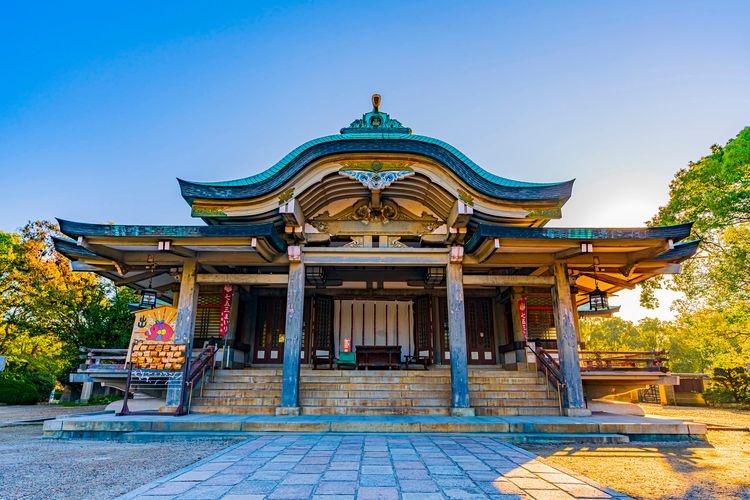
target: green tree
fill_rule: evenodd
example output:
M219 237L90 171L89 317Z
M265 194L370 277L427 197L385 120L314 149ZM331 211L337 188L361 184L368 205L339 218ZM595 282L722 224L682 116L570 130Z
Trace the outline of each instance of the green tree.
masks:
M54 251L50 237L58 232L52 223L39 221L29 223L19 234L0 233L0 353L9 356L9 370L25 373L29 376L51 376L64 380L68 371L76 366L80 347L126 347L133 318L128 311L128 303L136 300L133 290L116 287L109 281L90 274L72 272L68 259Z
M695 257L684 263L682 273L673 277L670 284L674 289L684 292L686 298L678 303L679 310L689 312L705 308L725 310L734 308L736 312L747 311L750 300L750 218L750 127L744 129L723 147L716 145L712 146L710 154L678 171L670 185L670 196L668 201L649 222L650 225L665 225L693 221L693 237L702 239L700 249ZM662 284L664 280L650 280L644 287L642 298L643 305L654 305L653 290Z

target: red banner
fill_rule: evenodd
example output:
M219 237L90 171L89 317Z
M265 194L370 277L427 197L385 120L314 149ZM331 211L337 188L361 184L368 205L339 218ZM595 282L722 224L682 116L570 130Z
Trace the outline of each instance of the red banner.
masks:
M221 337L225 337L228 329L233 293L233 286L228 284L223 286L221 294L220 311L220 325L219 332Z
M523 333L525 344L528 345L528 314L526 301L525 297L519 298L518 304L520 321Z

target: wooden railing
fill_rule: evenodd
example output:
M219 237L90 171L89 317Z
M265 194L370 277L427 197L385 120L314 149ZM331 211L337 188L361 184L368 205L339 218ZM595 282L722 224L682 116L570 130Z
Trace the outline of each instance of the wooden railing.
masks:
M125 365L127 356L127 349L82 348L80 348L81 355L78 357L85 361L79 365L79 370L122 370L127 369Z
M205 380L206 371L210 370L210 377L213 378L215 367L215 357L218 350L216 345L209 344L205 346L197 358L191 361L189 369L189 374L183 386L183 395L187 394L187 401L184 406L181 402L176 414L189 413L190 408L194 391L198 385L200 388L200 394L202 397Z
M544 373L547 381L547 389L549 393L550 386L556 389L558 398L558 406L561 416L563 413L563 401L565 396L566 386L562 378L559 362L555 359L544 349L540 347L535 349L531 344L526 346L536 357L538 362L536 363L538 371Z
M666 364L668 360L668 351L662 351L579 351L579 358L580 368L582 372L598 371L644 371L667 372Z

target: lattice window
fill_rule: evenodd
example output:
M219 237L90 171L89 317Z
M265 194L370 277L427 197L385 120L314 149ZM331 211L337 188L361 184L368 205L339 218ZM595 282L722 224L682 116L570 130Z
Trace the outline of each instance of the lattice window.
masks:
M439 298L440 313L440 317L442 321L441 327L442 339L442 347L445 353L450 351L450 338L448 324L448 320L447 299L443 298Z
M204 341L214 338L220 337L220 304L221 296L218 294L208 294L204 295L199 295L195 322L194 341L195 345L202 346Z
M331 338L333 326L333 300L327 297L318 297L316 300L316 310L315 319L316 323L315 348L321 350L328 350L332 349L331 342Z
M274 300L272 303L272 313L270 322L273 329L271 332L271 348L277 348L281 346L280 338L281 334L281 321L285 321L285 316L283 312L284 306L284 300Z
M430 302L430 297L420 297L415 300L415 307L414 311L415 319L415 337L417 350L429 349L432 343L431 338Z
M479 316L481 323L477 326L479 331L483 332L484 336L480 338L480 339L484 348L491 348L492 332L493 331L491 321L490 303L486 300L479 301Z
M528 316L528 336L530 340L552 340L556 339L556 334L552 301L551 295L530 295L526 297Z

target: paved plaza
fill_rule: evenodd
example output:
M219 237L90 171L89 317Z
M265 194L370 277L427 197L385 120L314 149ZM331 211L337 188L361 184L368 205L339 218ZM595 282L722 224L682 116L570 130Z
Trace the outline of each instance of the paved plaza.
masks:
M547 499L576 498L629 498L599 485L582 476L547 465L532 454L490 435L385 434L321 434L262 434L230 447L215 455L137 489L122 498L235 499L417 499L421 500L454 498L469 499L492 498L524 498Z

